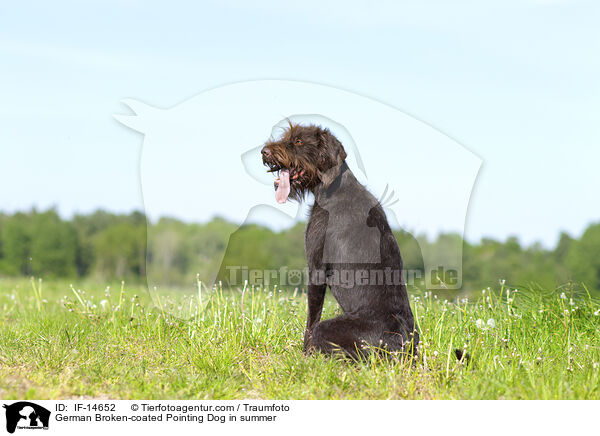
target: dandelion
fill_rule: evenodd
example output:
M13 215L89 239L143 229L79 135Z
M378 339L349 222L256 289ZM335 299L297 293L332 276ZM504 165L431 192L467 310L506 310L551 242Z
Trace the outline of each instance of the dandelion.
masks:
M488 319L487 324L490 328L495 328L496 324L495 320L493 318L489 318L491 319Z
M475 323L477 328L482 329L484 327L484 323L482 319L477 319Z

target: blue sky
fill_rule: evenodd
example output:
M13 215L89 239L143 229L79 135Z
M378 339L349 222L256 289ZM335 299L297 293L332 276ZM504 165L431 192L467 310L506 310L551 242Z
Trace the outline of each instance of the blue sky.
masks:
M119 124L111 115L126 112L119 101L129 96L159 107L171 107L208 89L229 83L257 79L299 80L334 86L390 104L444 132L481 157L483 163L471 200L466 229L467 238L516 236L528 243L538 240L551 246L562 229L577 236L590 222L600 220L598 202L600 147L600 4L590 1L533 1L381 2L376 5L363 1L338 2L306 1L291 4L273 1L251 2L116 2L108 1L15 2L0 4L0 209L7 211L55 205L64 216L101 208L120 212L143 208L138 170L142 136Z

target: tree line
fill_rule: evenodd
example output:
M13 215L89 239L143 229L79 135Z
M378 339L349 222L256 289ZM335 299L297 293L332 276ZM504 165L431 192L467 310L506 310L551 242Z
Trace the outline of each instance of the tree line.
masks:
M48 278L72 278L83 277L99 280L149 281L174 286L188 285L198 276L208 282L213 279L226 281L230 275L227 265L242 265L251 269L303 269L306 264L304 256L304 222L280 232L258 225L239 226L218 217L206 223L188 223L172 218L163 218L149 225L143 213L117 214L100 211L63 220L54 209L0 215L0 276L32 276ZM467 290L480 289L495 284L501 278L514 285L535 283L546 288L552 288L569 282L584 283L591 290L600 290L600 222L589 226L579 238L562 232L556 246L549 249L537 244L523 246L515 236L503 241L487 238L475 243L464 241L457 234L442 234L433 239L399 230L394 232L403 255L405 269L423 270L422 249L443 253L451 243L463 243L463 288Z

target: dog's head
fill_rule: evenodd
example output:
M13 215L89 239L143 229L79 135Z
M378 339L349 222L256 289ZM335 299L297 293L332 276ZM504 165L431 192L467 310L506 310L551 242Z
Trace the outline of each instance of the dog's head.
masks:
M320 186L327 188L339 174L343 163L347 155L340 141L326 128L314 125L304 126L290 123L279 139L267 141L261 151L264 164L269 167L269 172L279 172L279 177L275 182L277 202L284 203L288 197L300 201L309 192Z

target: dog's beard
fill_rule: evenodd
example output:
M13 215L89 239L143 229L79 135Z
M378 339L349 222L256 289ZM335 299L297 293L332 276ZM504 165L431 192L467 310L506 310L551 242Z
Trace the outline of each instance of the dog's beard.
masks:
M277 178L274 180L275 198L279 204L283 204L290 200L301 202L305 197L320 181L313 167L302 159L298 157L292 157L288 159L283 159L275 153L274 157L263 157L263 164L269 168L267 172L277 174Z

